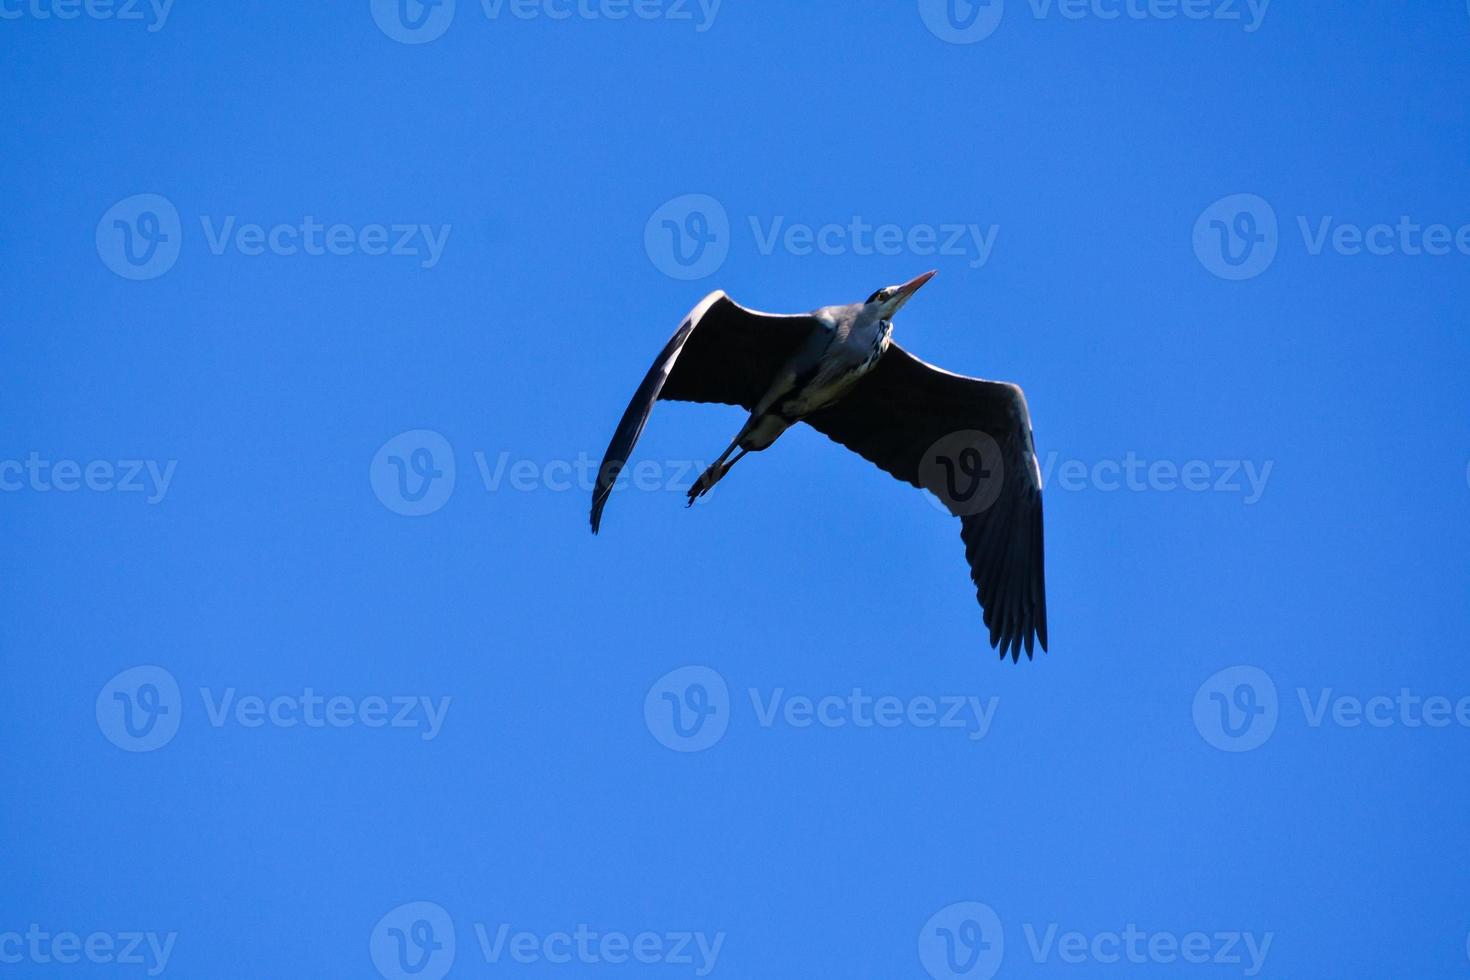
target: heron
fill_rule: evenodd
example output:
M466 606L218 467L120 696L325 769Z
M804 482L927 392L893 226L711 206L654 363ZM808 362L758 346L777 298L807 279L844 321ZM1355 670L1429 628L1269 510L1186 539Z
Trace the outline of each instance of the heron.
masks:
M1018 385L958 375L921 361L892 340L893 318L936 273L932 270L902 284L880 288L862 302L822 307L804 314L773 314L745 308L721 290L709 294L687 315L652 364L625 411L608 446L593 489L591 529L596 534L613 487L658 400L731 404L750 412L731 444L688 489L689 506L719 483L744 456L770 447L790 426L803 422L900 480L933 493L945 510L959 518L966 557L992 648L1018 662L1022 648L1030 660L1035 642L1047 650L1041 481L1027 400Z

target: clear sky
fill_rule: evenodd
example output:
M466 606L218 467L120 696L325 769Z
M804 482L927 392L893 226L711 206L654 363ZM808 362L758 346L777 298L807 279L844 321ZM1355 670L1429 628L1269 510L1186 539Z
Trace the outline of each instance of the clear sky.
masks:
M1470 358L1470 14L1461 0L1249 4L1244 0L852 1L488 0L258 4L0 0L5 233L0 238L0 524L4 529L0 973L6 976L357 977L595 976L858 977L1449 977L1468 973L1470 788L1468 367ZM852 301L934 267L940 273L896 319L897 341L946 368L1024 385L1046 481L1051 653L1013 666L988 649L954 520L855 456L800 427L686 511L682 491L743 421L730 407L660 405L597 539L588 534L586 481L637 381L683 314L713 288L778 312Z

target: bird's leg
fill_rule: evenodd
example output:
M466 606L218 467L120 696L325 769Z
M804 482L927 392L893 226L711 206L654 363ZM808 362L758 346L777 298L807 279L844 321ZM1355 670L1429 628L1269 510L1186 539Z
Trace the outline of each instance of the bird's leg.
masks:
M734 458L726 461L739 446L740 438L738 437L722 455L700 477L691 487L688 493L688 506L692 506L695 500L707 493L748 451L742 448Z

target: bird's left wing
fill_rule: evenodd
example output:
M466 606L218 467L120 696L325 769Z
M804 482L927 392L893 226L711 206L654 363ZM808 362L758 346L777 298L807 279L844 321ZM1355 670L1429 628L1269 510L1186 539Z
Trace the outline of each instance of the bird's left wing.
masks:
M1017 661L1023 645L1029 659L1036 639L1047 648L1041 483L1034 450L1029 411L1019 386L954 375L916 358L892 343L877 365L839 402L806 417L804 421L899 479L932 492L962 523L962 538L993 648Z
M735 404L750 410L767 391L781 366L823 326L813 316L767 314L743 307L718 290L694 308L665 345L632 398L606 450L593 493L591 524L594 534L599 530L601 515L617 477L627 461L658 399Z

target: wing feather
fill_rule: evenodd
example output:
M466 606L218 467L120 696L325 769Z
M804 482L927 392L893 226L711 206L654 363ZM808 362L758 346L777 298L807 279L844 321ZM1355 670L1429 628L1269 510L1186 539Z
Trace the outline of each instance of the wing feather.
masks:
M653 363L629 403L606 450L593 492L591 522L593 533L599 531L601 516L617 477L630 455L658 399L739 405L749 409L764 395L781 366L820 326L814 318L806 315L789 316L763 313L740 306L719 290L705 297L682 322Z
M893 343L880 361L841 401L804 419L808 424L903 481L930 491L959 519L966 557L992 647L1018 661L1023 646L1029 659L1036 641L1047 650L1042 499L1029 413L1022 391L1015 385L960 376L925 363ZM973 464L974 483L962 494L955 487L967 464Z

